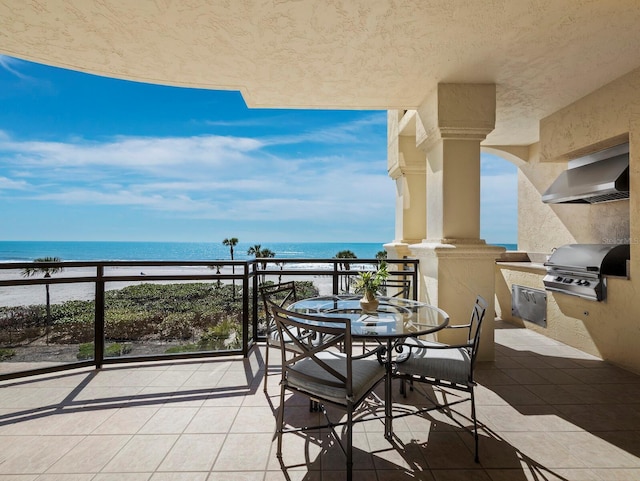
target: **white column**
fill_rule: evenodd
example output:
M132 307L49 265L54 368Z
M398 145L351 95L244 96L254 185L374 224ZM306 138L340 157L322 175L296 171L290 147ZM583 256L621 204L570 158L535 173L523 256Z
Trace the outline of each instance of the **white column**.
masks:
M418 110L416 124L416 143L427 155L426 196L427 236L421 242L408 246L412 256L420 259L421 281L421 298L440 307L449 313L453 324L467 323L476 295L482 295L489 305L483 328L479 358L486 360L492 359L494 355L493 321L495 316L495 260L505 248L489 246L480 237L480 142L493 130L495 123L495 84L441 84ZM439 337L443 342L456 343L463 341L464 333L456 331L442 331Z
M395 236L394 240L384 246L388 253L389 258L400 259L411 254L407 246L419 242L426 237L426 153L417 147L414 134L404 135L400 132L399 125L403 120L404 111L388 111L388 169L389 175L396 183Z

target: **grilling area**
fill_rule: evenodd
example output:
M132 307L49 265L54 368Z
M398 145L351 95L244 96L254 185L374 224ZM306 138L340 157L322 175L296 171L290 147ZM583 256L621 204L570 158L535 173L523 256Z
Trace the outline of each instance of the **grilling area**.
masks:
M269 376L269 395L261 390L263 350L254 349L247 359L231 358L105 367L101 370L86 369L3 382L0 392L0 480L152 480L335 480L344 478L344 456L338 447L327 442L329 434L321 432L307 438L291 436L285 446L282 469L275 456L273 409L278 407L278 376ZM631 480L640 477L640 377L527 329L496 322L496 361L477 364L477 397L480 426L481 464L473 463L473 438L443 415L412 417L410 423L397 422L395 443L388 443L381 434L383 426L364 422L354 436L355 479L368 480ZM306 399L288 397L299 422L315 420ZM415 402L411 393L404 402Z

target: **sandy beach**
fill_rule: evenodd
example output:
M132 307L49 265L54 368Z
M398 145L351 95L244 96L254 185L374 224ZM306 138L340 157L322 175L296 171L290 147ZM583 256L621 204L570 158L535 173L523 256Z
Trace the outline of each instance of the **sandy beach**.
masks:
M177 266L129 266L125 267L109 267L105 269L105 276L138 276L140 280L123 282L107 282L105 286L106 290L120 289L126 286L150 282L167 284L182 282L208 282L206 281L185 281L177 280L149 281L146 276L165 275L211 275L213 271L207 267ZM0 307L23 306L45 303L45 285L35 285L33 286L20 286L0 287ZM63 283L50 285L50 296L52 304L61 303L71 300L90 300L95 298L95 282L88 281L80 283ZM332 290L332 277L328 275L282 275L281 281L312 281L322 294L330 294ZM52 279L95 276L95 268L81 268L73 267L52 275ZM12 270L0 269L0 281L24 279L19 270ZM279 270L272 270L266 279L279 282ZM231 266L220 269L222 274L232 274ZM236 274L241 273L240 269L236 266ZM34 279L43 278L42 274L34 277ZM224 280L225 283L231 283L231 280Z

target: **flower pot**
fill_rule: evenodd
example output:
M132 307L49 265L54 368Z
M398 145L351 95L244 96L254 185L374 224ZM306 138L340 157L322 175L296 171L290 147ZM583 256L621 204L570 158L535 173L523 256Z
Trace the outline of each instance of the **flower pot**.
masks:
M371 312L376 312L377 308L378 308L379 302L375 297L374 293L370 291L366 291L364 295L360 300L360 304L363 311L373 313Z

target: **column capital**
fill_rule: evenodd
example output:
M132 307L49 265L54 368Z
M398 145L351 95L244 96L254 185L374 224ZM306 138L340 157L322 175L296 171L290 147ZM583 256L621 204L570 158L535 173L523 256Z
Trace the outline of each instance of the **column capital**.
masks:
M495 128L495 120L496 88L495 84L438 84L437 88L430 94L422 105L418 108L416 118L416 145L423 150L428 152L437 142L444 139L469 140L480 142Z

